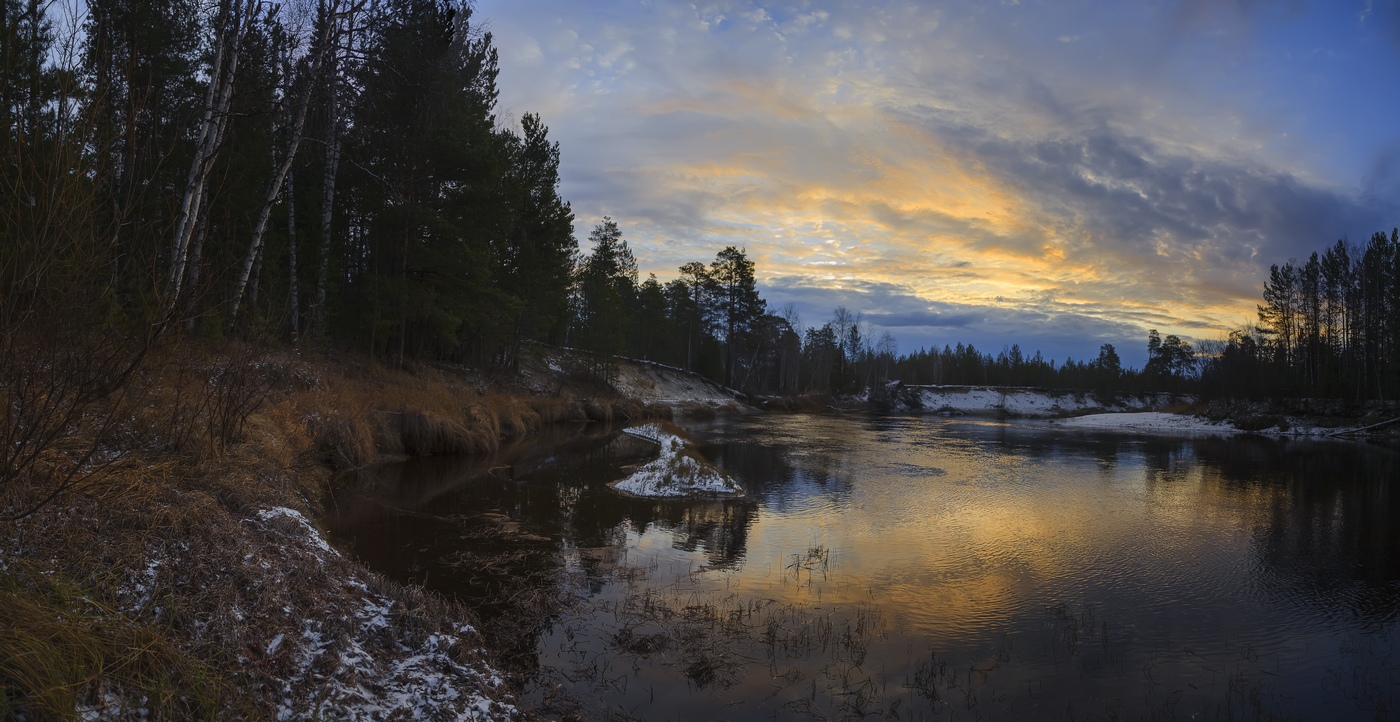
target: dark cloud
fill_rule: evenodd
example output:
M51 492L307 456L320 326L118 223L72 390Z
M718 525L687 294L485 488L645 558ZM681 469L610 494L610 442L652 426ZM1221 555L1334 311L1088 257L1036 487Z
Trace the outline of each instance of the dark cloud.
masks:
M1153 140L1104 125L1047 138L1013 139L973 127L947 127L934 117L918 119L933 133L967 149L990 170L1057 216L1074 218L1083 234L1075 241L1079 254L1118 260L1127 268L1151 269L1153 263L1167 264L1163 272L1195 275L1200 271L1238 270L1242 291L1254 284L1260 257L1280 260L1310 252L1345 233L1360 238L1385 225L1390 211L1381 192L1365 195L1307 183L1290 173L1238 158L1173 153ZM1377 162L1373 185L1377 190L1400 186L1400 151ZM984 243L1001 245L1006 239L987 237Z
M875 325L890 329L909 328L948 329L958 329L971 326L984 320L985 314L980 312L944 313L932 311L920 313L898 313L878 311L866 312L866 319Z
M1175 28L1179 31L1187 31L1205 29L1215 26L1222 20L1236 20L1256 23L1265 12L1278 12L1291 16L1299 15L1305 10L1305 3L1301 0L1180 0L1176 3Z
M1363 180L1363 187L1366 199L1379 207L1385 207L1393 218L1400 202L1400 141L1395 141L1377 153L1368 172Z

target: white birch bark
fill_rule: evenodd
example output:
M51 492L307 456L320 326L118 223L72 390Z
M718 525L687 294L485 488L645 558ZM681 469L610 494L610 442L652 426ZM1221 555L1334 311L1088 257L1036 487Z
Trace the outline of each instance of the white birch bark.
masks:
M287 181L288 239L289 261L289 308L291 331L291 338L294 343L299 340L299 330L300 320L297 257L296 226L294 183L294 174L289 173Z
M290 172L303 134L312 92L312 83L308 80L318 76L324 59L328 52L334 53L333 47L338 34L334 29L338 24L338 3L333 2L326 16L326 24L316 52L312 59L305 88L291 126L291 135L285 155L275 173L257 218L248 250L243 260L231 303L229 321L231 325L236 322L245 291L255 263L262 255L262 244L273 207ZM334 94L334 82L331 89Z
M228 113L242 42L248 27L252 23L258 0L225 0L220 11L221 26L216 32L215 57L211 67L209 86L206 94L199 135L182 199L173 242L166 307L173 311L185 289L188 272L189 248L206 190L208 178L221 144L228 120Z
M340 157L340 87L338 56L332 56L330 70L331 77L325 166L321 212L321 243L315 300L313 307L312 327L316 334L324 335L326 316L325 310L327 294L329 257L331 244L335 185Z

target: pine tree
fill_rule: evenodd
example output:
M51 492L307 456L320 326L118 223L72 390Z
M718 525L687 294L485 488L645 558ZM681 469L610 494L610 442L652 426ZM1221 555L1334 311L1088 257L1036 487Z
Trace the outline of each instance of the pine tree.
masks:
M610 357L620 354L625 350L627 321L625 311L636 289L637 270L635 260L617 224L606 215L590 234L591 252L579 265L577 284L577 318L579 347L594 354L594 374L609 379L616 368Z
M709 277L713 281L717 296L717 309L724 332L724 384L734 386L741 358L751 342L751 334L757 321L766 313L766 305L757 293L753 262L747 258L745 252L732 246L728 246L719 252L709 268Z
M537 114L527 114L521 119L522 137L509 136L512 152L505 202L511 207L497 259L503 287L509 289L517 309L513 329L514 358L518 359L519 343L525 339L558 339L567 320L569 279L572 272L576 243L573 237L573 214L569 204L558 195L560 153L559 144L548 140L548 130Z

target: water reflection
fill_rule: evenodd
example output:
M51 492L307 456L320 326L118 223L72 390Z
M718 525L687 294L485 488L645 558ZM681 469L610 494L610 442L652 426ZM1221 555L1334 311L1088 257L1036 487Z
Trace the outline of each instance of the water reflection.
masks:
M536 640L558 609L559 587L581 583L586 593L596 593L625 562L629 530L655 530L669 534L675 550L703 555L710 568L728 568L743 559L747 532L754 519L755 505L742 499L685 503L624 498L605 488L606 483L621 477L623 467L654 457L656 447L608 427L589 425L558 429L506 445L493 455L421 457L342 476L335 485L330 519L332 540L383 574L448 594L471 605L515 664L532 665Z
M651 446L606 428L574 429L507 447L491 457L422 459L382 469L337 493L336 542L384 572L472 603L516 670L536 669L536 689L564 689L578 700L580 715L601 717L618 708L645 719L874 714L896 719L1030 717L1076 709L1072 716L1186 718L1192 715L1377 718L1394 709L1400 678L1393 656L1400 591L1400 496L1390 492L1400 466L1395 451L1350 443L1241 437L1161 438L1074 432L1032 425L911 417L766 416L696 425L702 451L742 482L750 496L741 501L659 502L619 497L604 486L654 452ZM825 652L811 652L825 628ZM540 603L570 596L581 604Z

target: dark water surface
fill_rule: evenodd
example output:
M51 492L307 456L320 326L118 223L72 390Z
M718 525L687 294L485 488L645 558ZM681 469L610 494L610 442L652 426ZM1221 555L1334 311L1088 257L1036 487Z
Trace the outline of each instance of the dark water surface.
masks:
M1071 432L1037 426L919 417L861 418L759 416L690 426L706 453L751 492L745 501L657 502L619 497L604 487L655 448L611 430L562 431L481 459L429 458L385 468L375 481L340 497L332 535L340 546L391 577L423 584L475 606L507 665L530 679L525 705L590 719L1386 719L1400 717L1400 455L1395 450L1342 442L1132 436Z

